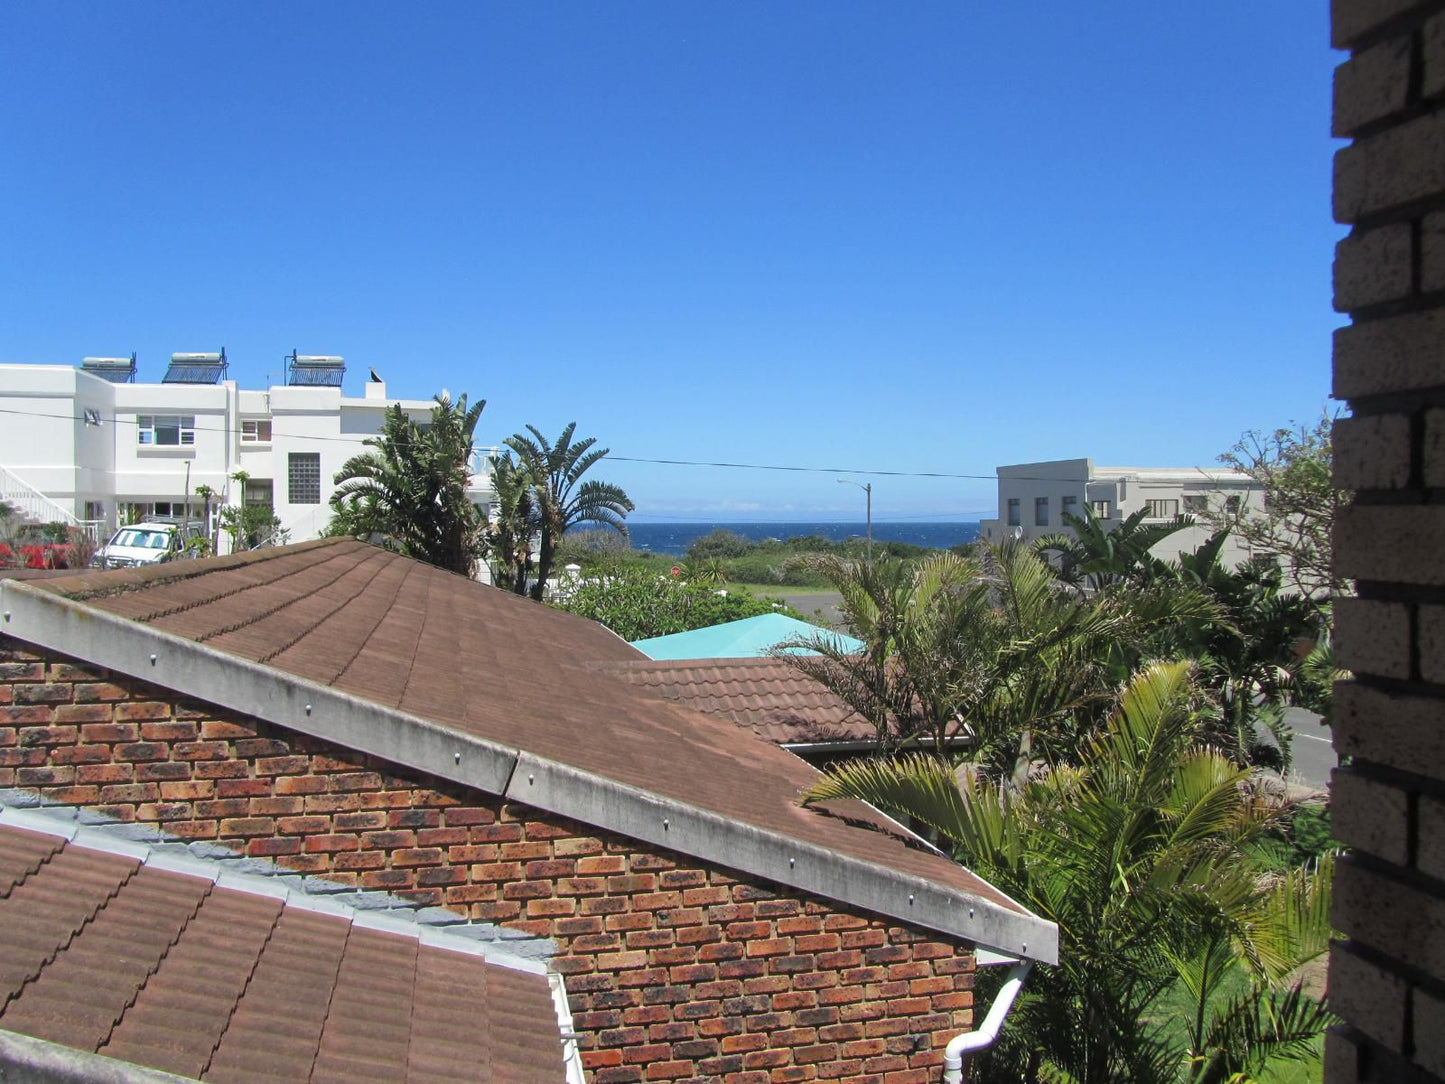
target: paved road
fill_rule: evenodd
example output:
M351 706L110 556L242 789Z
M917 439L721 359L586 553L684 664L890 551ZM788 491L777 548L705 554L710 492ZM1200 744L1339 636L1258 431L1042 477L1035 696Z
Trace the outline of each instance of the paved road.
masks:
M1322 792L1327 789L1330 773L1337 763L1337 758L1332 746L1329 729L1318 715L1299 708L1288 708L1286 712L1286 720L1294 730L1293 755L1294 763L1290 778L1292 784L1309 790Z
M834 592L814 592L790 594L786 587L780 587L774 592L768 592L781 598L791 607L810 621L847 632L839 608L841 602L841 594Z

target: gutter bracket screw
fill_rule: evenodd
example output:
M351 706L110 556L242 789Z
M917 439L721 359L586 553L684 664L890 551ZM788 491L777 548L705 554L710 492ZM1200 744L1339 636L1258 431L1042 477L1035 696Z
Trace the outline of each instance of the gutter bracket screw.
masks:
M305 706L305 713L307 716L311 716L313 710L312 705L308 703Z
M154 653L149 655L149 660L152 666L156 666L158 656Z
M454 754L454 762L459 765L461 760L461 753L459 752Z

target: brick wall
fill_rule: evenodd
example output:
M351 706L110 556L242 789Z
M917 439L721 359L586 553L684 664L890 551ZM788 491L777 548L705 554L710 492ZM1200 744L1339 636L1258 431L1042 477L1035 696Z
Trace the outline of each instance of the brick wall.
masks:
M1334 132L1352 141L1336 155L1334 201L1336 218L1352 228L1335 255L1335 305L1352 320L1335 335L1334 391L1354 412L1335 429L1336 480L1358 494L1336 527L1337 568L1358 582L1359 599L1342 600L1335 611L1339 659L1357 678L1338 687L1333 723L1336 749L1354 760L1333 779L1335 834L1353 850L1337 869L1335 923L1347 937L1332 952L1330 990L1333 1006L1348 1022L1327 1037L1325 1078L1331 1082L1445 1079L1445 501L1445 202L1445 5L1411 0L1333 0L1333 44L1350 52L1335 77Z
M181 839L211 841L300 870L452 910L557 942L553 967L565 976L592 1081L713 1080L742 1084L835 1079L906 1084L938 1079L944 1043L972 1023L972 952L902 926L496 798L90 668L0 637L0 787L22 788L123 821L148 822Z

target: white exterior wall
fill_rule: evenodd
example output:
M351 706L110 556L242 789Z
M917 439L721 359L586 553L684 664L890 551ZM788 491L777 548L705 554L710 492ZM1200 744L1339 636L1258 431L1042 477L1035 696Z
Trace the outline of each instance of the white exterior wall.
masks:
M1090 458L1004 466L996 469L998 480L998 517L981 521L980 536L996 543L1016 536L1026 542L1048 534L1073 534L1062 521L1063 497L1072 496L1077 502L1076 514L1082 516L1085 503L1108 501L1107 529L1112 529L1153 500L1176 501L1179 513L1187 515L1186 497L1204 497L1212 508L1221 508L1226 499L1237 496L1246 508L1259 507L1263 490L1243 473L1226 469L1114 467L1096 467ZM1151 551L1162 560L1170 560L1201 545L1212 533L1203 521L1175 533ZM1234 565L1249 556L1244 546L1232 535L1222 557L1227 564ZM1049 523L1045 527L1035 523L1035 499L1048 498ZM1019 500L1020 522L1016 527L1008 523L1008 500ZM1150 522L1168 522L1173 515L1150 517Z
M333 476L349 457L367 451L363 441L379 433L386 408L397 403L418 422L430 419L431 401L386 399L384 384L369 382L364 397L345 397L340 388L276 386L263 391L240 390L232 380L215 385L115 384L68 366L0 365L0 466L82 520L87 502L101 502L105 510L103 533L116 525L119 508L125 504L190 501L199 505L195 487L208 484L224 504L241 504L242 488L230 476L243 470L254 480L272 480L274 511L294 542L316 537L329 521ZM193 445L159 446L139 444L137 418L154 414L195 416L195 436ZM288 484L289 455L294 452L320 455L320 503L292 504ZM242 420L271 421L271 442L242 442ZM474 478L468 494L479 504L491 499L485 475ZM85 409L98 411L102 425L86 425Z

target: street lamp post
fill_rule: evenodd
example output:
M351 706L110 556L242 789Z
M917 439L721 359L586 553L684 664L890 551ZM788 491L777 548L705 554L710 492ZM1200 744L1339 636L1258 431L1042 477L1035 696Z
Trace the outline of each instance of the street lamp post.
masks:
M838 478L837 482L855 485L864 490L866 498L867 531L866 540L866 561L871 564L871 544L872 540L871 523L871 483L859 483L852 479Z

